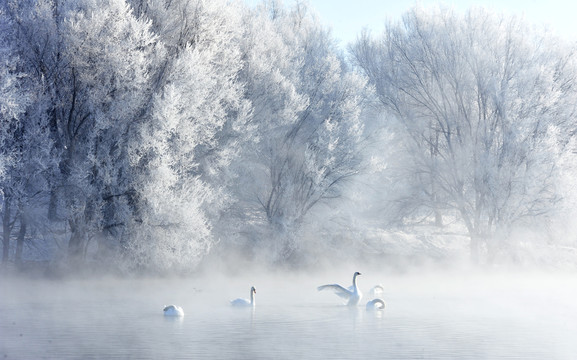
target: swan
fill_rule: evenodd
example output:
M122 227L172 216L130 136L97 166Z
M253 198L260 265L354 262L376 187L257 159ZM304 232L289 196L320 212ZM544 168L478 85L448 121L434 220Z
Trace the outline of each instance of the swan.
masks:
M231 305L237 307L254 307L255 305L255 298L256 290L253 285L253 287L251 287L250 296L250 300L242 298L238 298L233 300L231 300Z
M370 290L370 294L373 298L377 298L384 293L384 289L383 285L379 284L377 285L376 285Z
M384 310L385 306L385 304L383 300L379 298L376 298L366 303L366 309L367 311L376 310Z
M359 272L355 272L353 276L353 282L352 286L347 289L337 284L332 284L322 285L318 287L318 291L329 289L333 290L337 295L347 300L347 306L356 306L362 298L362 294L357 285L356 280L357 276L362 274Z
M164 316L173 316L180 317L184 316L184 313L183 308L175 305L167 305L169 306L165 306L163 310L164 314Z

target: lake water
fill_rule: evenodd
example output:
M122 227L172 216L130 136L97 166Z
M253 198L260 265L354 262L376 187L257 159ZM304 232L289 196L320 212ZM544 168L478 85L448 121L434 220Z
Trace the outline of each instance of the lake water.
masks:
M385 311L366 311L364 305L369 298L366 294L361 306L350 308L342 305L338 297L328 292L317 292L316 285L334 282L349 286L352 274L331 273L306 277L289 274L255 278L250 283L241 275L232 280L220 276L186 279L102 279L60 281L0 278L0 358L9 359L372 359L577 359L577 276L564 274L451 275L445 274L412 275L395 277L376 274L359 276L360 288L366 293L374 284L383 283L385 290L383 297L387 303ZM255 309L238 309L230 307L228 300L237 297L248 297L251 284L257 288L257 305ZM171 303L182 305L186 314L184 318L164 318L162 307Z

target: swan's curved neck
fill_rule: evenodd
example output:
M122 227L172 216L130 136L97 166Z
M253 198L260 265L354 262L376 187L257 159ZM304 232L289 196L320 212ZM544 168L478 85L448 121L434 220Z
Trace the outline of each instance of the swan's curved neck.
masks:
M253 304L254 304L254 293L255 292L251 291L250 296L250 303Z
M358 275L358 274L355 273L353 277L353 286L356 290L357 286L356 279Z

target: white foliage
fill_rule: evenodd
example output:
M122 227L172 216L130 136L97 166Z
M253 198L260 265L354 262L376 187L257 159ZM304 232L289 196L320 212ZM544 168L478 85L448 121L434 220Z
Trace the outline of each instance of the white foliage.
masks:
M243 154L244 162L236 166L240 185L232 190L240 196L238 206L246 210L239 216L248 218L242 230L266 242L262 247L272 249L275 259L286 261L298 249L298 230L310 211L321 201L338 197L344 180L358 172L360 161L359 147L363 130L360 114L366 83L363 79L347 70L328 33L301 2L287 9L275 1L264 3L244 15L246 30L242 43L245 62L241 74L245 84L245 95L251 102L255 141L244 148ZM269 227L270 231L254 230L255 226ZM255 221L256 211L260 211L261 221Z
M71 11L67 16L64 31L67 55L73 72L91 100L91 108L97 121L95 130L113 127L115 121L123 121L132 120L135 114L148 99L146 95L149 87L149 76L156 44L158 40L150 31L150 22L135 18L130 6L123 0L95 0L83 2L79 9Z
M17 160L12 153L13 147L9 143L13 137L13 133L21 117L31 102L31 95L26 92L26 74L18 70L16 66L19 62L19 60L10 41L13 35L9 28L9 20L5 15L3 9L0 9L0 114L0 145L2 149L0 152L0 179L2 179L8 166Z
M351 240L351 248L390 247L379 235L370 242L361 242L351 208L339 212L336 200L364 166L373 185L381 178L384 186L374 200L361 184L347 194L365 214L383 206L381 199L396 198L401 206L389 209L403 221L416 220L435 211L452 218L458 214L472 237L503 236L515 226L547 223L546 215L572 207L570 201L556 207L562 195L577 202L572 190L575 104L575 56L554 38L529 29L521 21L477 10L460 17L448 10L415 9L407 13L402 23L391 24L381 39L362 36L352 50L356 61L372 84L349 68L328 32L302 1L289 8L274 0L250 9L238 0L8 0L1 6L0 21L0 184L3 195L11 194L19 211L29 213L37 229L62 228L70 243L77 240L81 252L92 237L111 241L127 267L172 271L194 268L221 236L228 245L240 238L273 261L287 261L301 249L316 254L319 227L324 237L332 237L328 228L340 217L339 229L348 229L343 239L325 242L326 249ZM379 116L364 106L373 88L387 111L385 131L364 128L366 119ZM363 162L367 134L375 142ZM301 236L303 228L315 236Z
M458 211L473 240L505 236L514 224L530 219L537 220L553 209L559 197L555 184L559 154L554 145L565 142L551 130L559 123L567 123L575 114L575 71L573 56L546 34L536 33L517 18L507 18L481 10L473 10L463 17L445 9L427 9L416 7L405 15L402 23L390 25L381 39L373 40L366 34L354 45L353 54L376 88L381 103L403 126L404 146L407 156L392 166L404 180L409 179L413 185L401 200L407 208Z
M137 142L131 145L132 163L141 167L137 190L142 201L141 224L135 225L136 233L135 240L131 246L138 259L146 258L148 265L163 269L191 267L195 265L210 248L213 241L211 220L207 216L207 212L217 212L219 207L223 205L218 184L209 184L210 176L221 166L219 162L226 163L234 150L235 142L222 142L220 137L226 124L232 127L247 113L236 77L241 65L234 11L226 7L224 2L206 2L167 2L151 10L155 26L160 32L160 39L165 42L167 50L162 81L163 85L153 97L149 122L142 127ZM183 27L173 24L174 18L184 21Z

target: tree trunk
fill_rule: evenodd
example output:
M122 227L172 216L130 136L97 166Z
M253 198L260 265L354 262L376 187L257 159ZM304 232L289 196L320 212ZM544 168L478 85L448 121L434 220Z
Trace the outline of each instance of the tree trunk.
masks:
M437 209L434 210L435 216L435 226L441 228L443 227L443 220L441 212Z
M481 236L477 234L471 233L470 238L471 238L470 243L470 258L472 263L475 264L479 264L480 260L480 258Z
M75 261L80 259L83 254L83 250L85 234L84 227L81 220L77 219L68 221L70 225L71 231L71 235L68 246L68 254L69 258Z
M9 196L5 196L4 203L3 226L3 247L2 262L5 266L9 259L11 228L10 220L11 214L11 202Z
M470 237L470 259L473 264L479 264L480 257L481 237L478 231L478 227L475 226L469 215L466 211L464 206L459 206L459 212L466 226L468 233Z
M431 193L435 218L435 226L441 228L443 227L443 221L442 214L438 207L439 207L439 199L438 190L436 184L437 180L437 176L436 157L439 153L438 149L439 143L439 131L435 129L434 133L434 137L432 134L431 137L430 146L431 162L434 166L432 171L430 180L431 182ZM432 128L432 125L429 126Z
M24 215L20 215L20 229L17 240L15 258L15 262L18 266L22 264L22 256L23 248L25 237L27 230L27 224Z
M50 193L50 197L48 207L48 219L52 221L56 221L58 220L58 216L57 197L56 190L52 189L51 189Z

